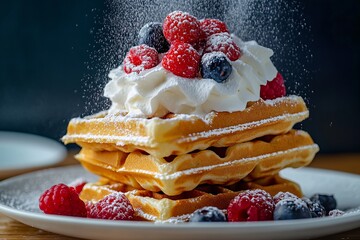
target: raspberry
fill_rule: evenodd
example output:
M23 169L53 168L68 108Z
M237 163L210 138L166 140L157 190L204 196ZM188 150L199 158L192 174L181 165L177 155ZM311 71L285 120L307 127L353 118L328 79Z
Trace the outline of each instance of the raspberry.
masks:
M162 63L163 67L178 76L189 78L193 78L197 76L199 69L201 56L199 54L190 44L176 41L171 45L170 49L162 59Z
M87 209L87 216L90 218L104 219L113 220L133 220L134 210L131 204L124 194L120 192L114 192L101 200L93 204L89 203L86 205Z
M127 54L123 62L123 68L125 72L129 74L130 73L134 72L139 73L144 70L152 68L159 64L159 60L158 53L155 49L148 46L144 44L137 46L131 48Z
M217 33L210 36L207 40L205 48L205 53L212 52L218 52L218 51L222 52L232 61L234 61L240 58L241 54L241 50L240 49L233 40L231 36L228 33L224 32L222 33Z
M80 194L83 188L87 182L85 181L79 180L70 184L69 185L69 186L74 188L77 193Z
M229 33L229 31L225 23L217 19L203 19L198 23L200 23L200 27L203 32L205 33L206 37L208 37L214 34L224 32Z
M47 214L51 214L71 216L86 217L87 214L84 202L80 199L77 193L74 188L61 183L53 186L49 189L44 192L40 197L39 202L39 207L43 212Z
M229 205L227 209L228 213L228 221L234 222L243 221L256 221L273 220L274 202L270 194L265 191L260 189L254 190L248 190L241 193L233 199L231 200Z
M186 12L175 11L167 15L163 23L163 29L165 38L171 43L177 40L188 43L192 44L197 42L200 38L202 34L198 20L193 16Z
M274 99L286 95L286 89L285 87L283 78L281 74L279 73L278 72L276 76L272 81L268 81L266 85L265 86L261 86L260 93L260 97L265 100L268 99Z

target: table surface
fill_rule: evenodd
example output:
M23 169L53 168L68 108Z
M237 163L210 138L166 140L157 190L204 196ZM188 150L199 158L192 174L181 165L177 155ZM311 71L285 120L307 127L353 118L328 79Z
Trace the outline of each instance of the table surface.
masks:
M77 239L75 238L67 237L37 229L23 224L17 221L11 219L1 214L0 215L0 239L7 239L11 240L24 239L45 239L68 240ZM335 170L358 174L360 174L360 154L350 154L328 155L320 155L322 154L316 156L316 157L309 167L311 167ZM318 238L318 240L344 240L342 239L351 240L360 239L360 228L334 235L328 236L322 238ZM63 166L75 164L78 164L73 157L74 153L70 152L66 158L57 166Z

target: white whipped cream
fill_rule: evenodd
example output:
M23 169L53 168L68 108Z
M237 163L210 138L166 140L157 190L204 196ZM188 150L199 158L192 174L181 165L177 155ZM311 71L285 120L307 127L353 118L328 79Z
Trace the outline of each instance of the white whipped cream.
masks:
M123 65L110 71L109 75L110 79L109 83L105 86L104 95L113 101L108 113L112 114L125 113L130 117L160 117L170 112L178 114L189 114L203 117L212 111L223 112L231 112L244 110L249 101L256 101L260 99L260 86L266 84L266 82L275 78L277 71L270 59L273 54L272 50L259 45L254 41L244 42L236 36L232 35L235 42L240 48L242 52L242 56L237 61L230 61L233 68L232 72L228 79L222 83L218 83L212 79L196 78L192 79L180 77L173 74L162 67L161 63L153 68L137 73L126 74L123 70Z

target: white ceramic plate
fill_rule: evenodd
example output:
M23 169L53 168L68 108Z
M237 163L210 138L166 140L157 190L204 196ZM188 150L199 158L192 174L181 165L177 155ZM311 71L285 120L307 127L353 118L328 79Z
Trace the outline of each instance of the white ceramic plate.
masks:
M100 220L82 218L59 216L42 214L38 208L38 199L41 193L52 185L62 182L67 184L80 177L89 181L95 181L97 177L86 172L79 166L73 166L40 171L16 177L0 182L0 212L23 223L48 231L69 236L91 239L224 239L296 239L313 238L336 233L360 227L360 176L338 172L307 168L294 170L290 169L282 171L282 175L300 183L306 196L316 193L334 193L340 208L345 209L356 208L348 211L345 215L338 217L330 217L310 219L258 222L238 223L194 223L172 224L158 224L146 222Z
M66 155L66 150L63 145L53 140L43 137L35 135L15 132L0 131L0 178L3 178L21 173L28 170L43 167L50 166L64 159Z

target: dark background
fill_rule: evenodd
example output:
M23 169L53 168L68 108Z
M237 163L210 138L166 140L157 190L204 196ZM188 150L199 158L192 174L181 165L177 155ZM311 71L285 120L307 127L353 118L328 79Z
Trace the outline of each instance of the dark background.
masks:
M289 93L302 95L308 104L311 117L298 127L309 131L324 153L342 152L360 152L360 129L359 125L360 113L360 0L342 0L270 1L255 4L253 8L245 11L254 11L251 16L241 20L248 25L243 27L237 22L230 21L238 8L233 8L235 1L188 1L185 5L182 0L169 4L164 1L120 1L116 4L101 1L71 0L18 0L16 1L0 1L0 130L17 131L38 134L59 140L66 130L67 123L72 117L83 116L106 108L109 103L101 96L103 87L108 80L105 76L110 69L119 65L127 49L136 43L134 39L139 28L148 21L160 21L169 12L177 9L189 11L199 18L212 16L227 21L229 28L246 40L255 39L261 44L273 48L275 52L273 60L278 69L283 73ZM274 12L255 11L264 8L266 4L277 6Z

